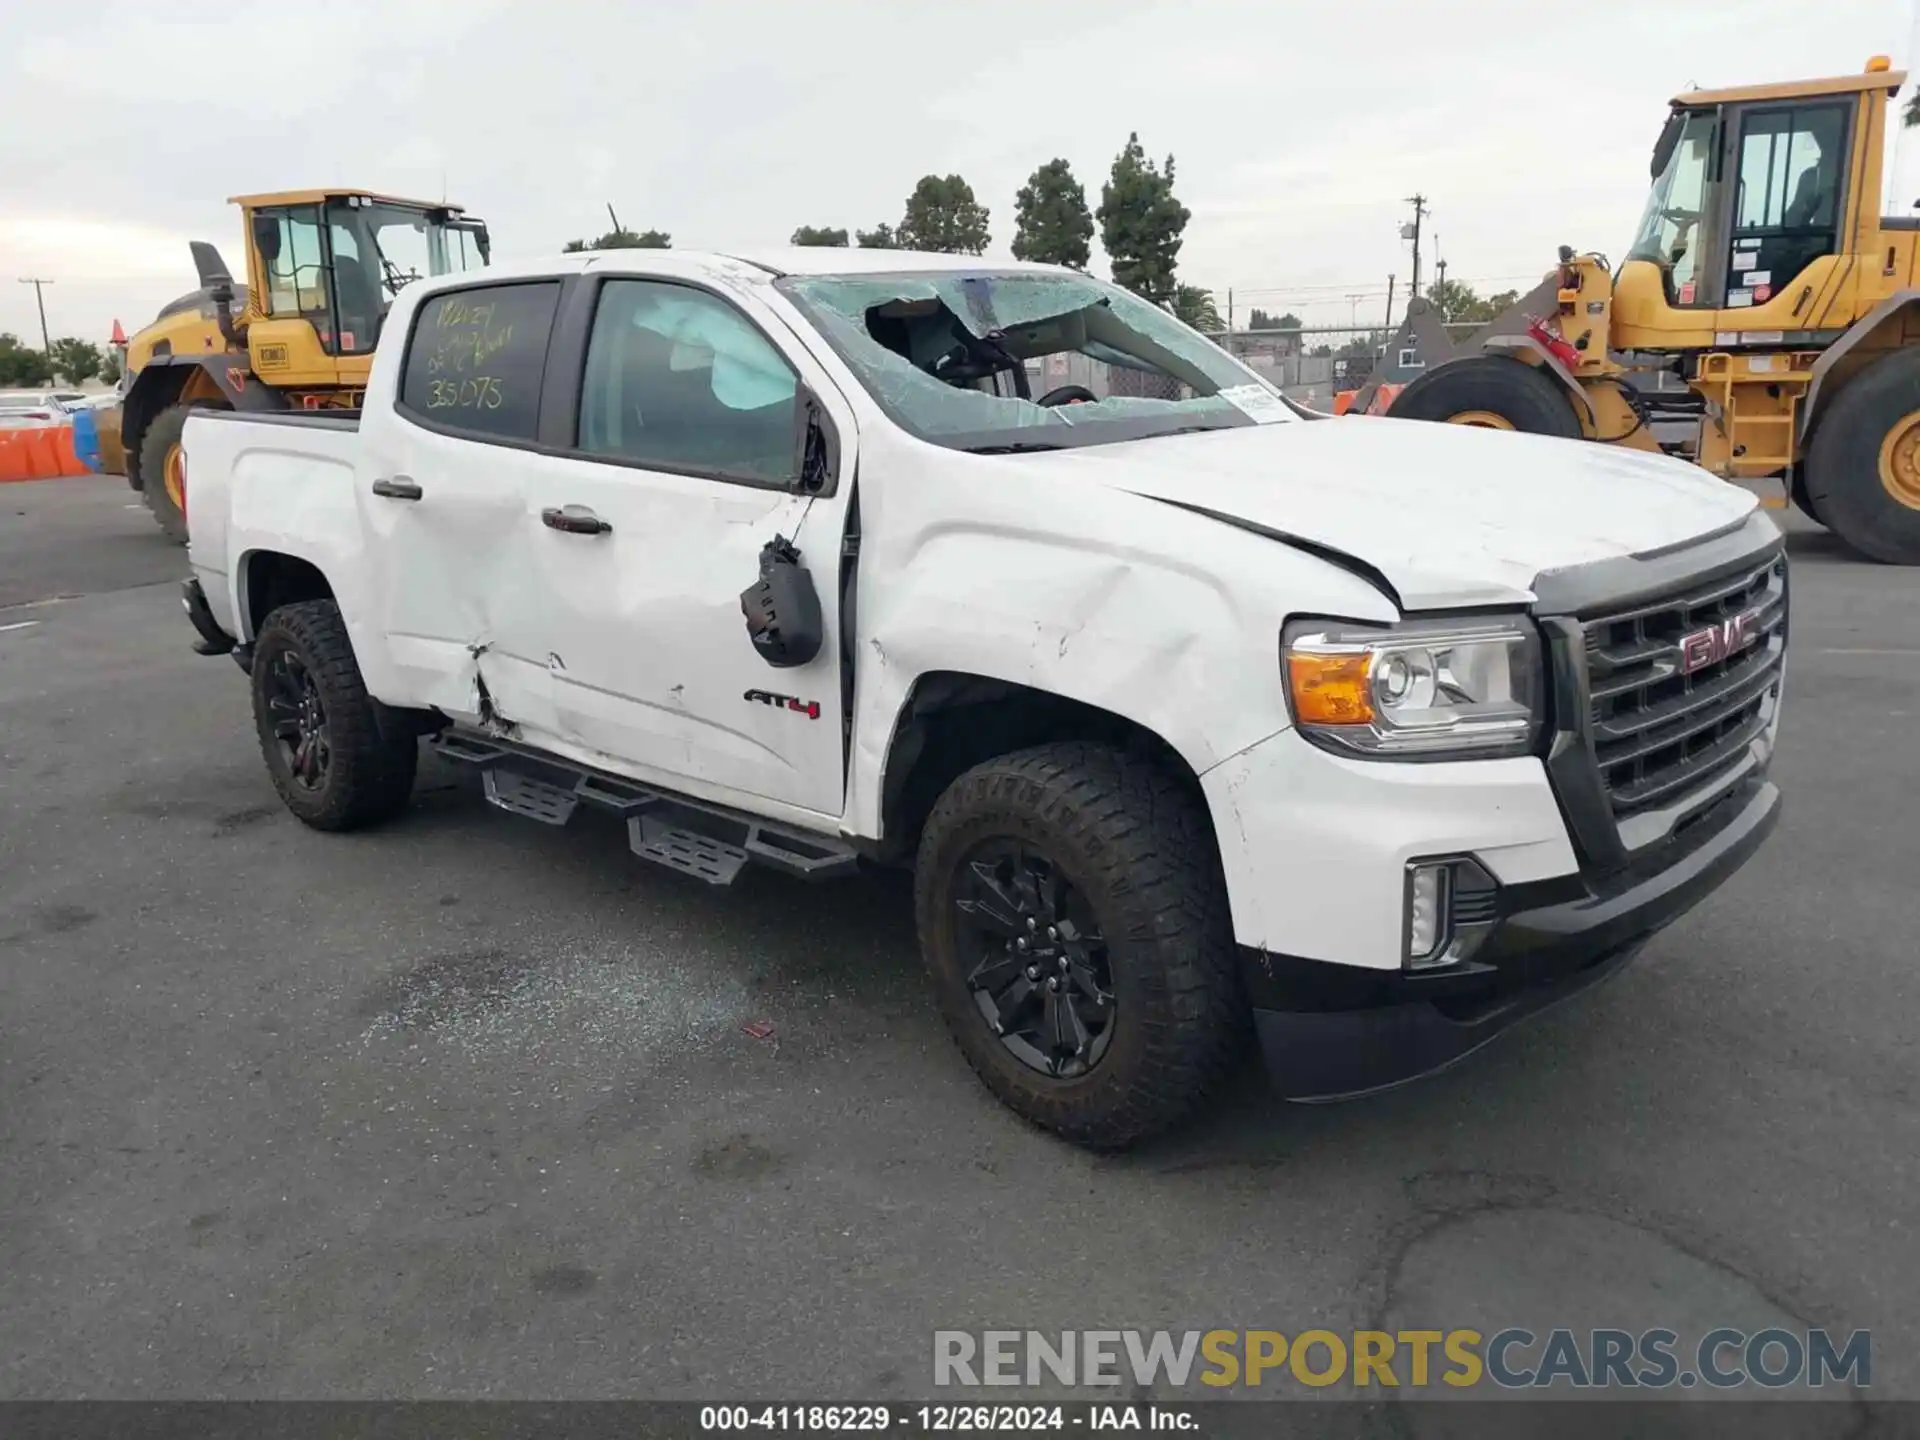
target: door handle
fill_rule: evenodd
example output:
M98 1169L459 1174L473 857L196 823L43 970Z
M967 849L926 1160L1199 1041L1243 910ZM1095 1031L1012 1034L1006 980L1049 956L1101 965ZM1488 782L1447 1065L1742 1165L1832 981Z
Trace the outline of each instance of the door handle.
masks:
M609 533L613 528L610 522L603 520L588 507L580 505L567 505L560 507L548 507L541 512L542 523L549 528L569 534L596 535Z
M373 494L381 497L413 501L421 499L424 493L421 486L406 476L395 476L375 480L370 487Z

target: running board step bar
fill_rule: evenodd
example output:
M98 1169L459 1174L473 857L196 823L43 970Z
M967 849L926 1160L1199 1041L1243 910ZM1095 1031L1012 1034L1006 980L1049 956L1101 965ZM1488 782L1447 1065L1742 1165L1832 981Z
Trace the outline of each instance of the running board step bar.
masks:
M565 826L582 803L626 819L630 849L638 856L716 885L731 884L747 864L755 861L807 879L834 878L852 871L858 863L855 849L837 838L777 825L754 816L634 782L464 729L448 728L431 741L432 748L443 760L480 769L486 798L495 807L548 825Z

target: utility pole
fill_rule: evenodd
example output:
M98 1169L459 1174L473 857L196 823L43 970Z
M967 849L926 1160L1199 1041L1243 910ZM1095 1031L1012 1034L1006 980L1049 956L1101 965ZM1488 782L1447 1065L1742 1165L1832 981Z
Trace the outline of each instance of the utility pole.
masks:
M1395 285L1397 276L1390 274L1386 313L1385 328L1390 338L1393 329L1393 317Z
M1359 301L1365 297L1363 293L1350 293L1347 297L1350 302L1350 319L1356 334L1358 329L1357 318L1357 306Z
M1226 328L1229 335L1233 333L1234 323L1234 302L1233 291L1231 287L1227 290L1227 323Z
M51 365L51 349L44 304L43 286L54 283L51 279L32 277L20 277L19 283L33 285L36 291L36 299L43 342L43 353Z
M1410 295L1418 297L1420 291L1420 247L1422 223L1427 213L1425 196L1417 193L1407 200L1414 208L1414 218L1410 224L1402 226L1402 238L1412 240L1412 271Z

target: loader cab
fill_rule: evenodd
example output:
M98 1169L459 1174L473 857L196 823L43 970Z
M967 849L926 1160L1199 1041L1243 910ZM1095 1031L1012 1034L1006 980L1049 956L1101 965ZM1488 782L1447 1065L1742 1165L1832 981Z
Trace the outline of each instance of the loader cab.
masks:
M1817 293L1846 263L1861 204L1877 204L1886 99L1902 78L1876 59L1861 75L1688 94L1677 98L1652 152L1650 194L1620 281L1629 312L1658 331L1657 311L1730 312L1723 328L1738 328L1742 312L1764 306L1776 296L1812 285ZM1649 275L1627 273L1636 260L1655 268L1660 304L1631 303L1654 299ZM1700 323L1676 314L1676 328Z
M283 387L324 386L362 382L393 299L413 280L483 268L491 258L487 226L454 207L353 192L301 192L239 198L245 214L251 294L248 309L247 344L254 371L264 380Z
M1661 268L1668 302L1679 309L1749 308L1800 277L1814 261L1840 252L1840 227L1847 191L1851 105L1832 99L1818 101L1673 112L1655 155L1666 162L1658 173L1629 259L1650 260Z

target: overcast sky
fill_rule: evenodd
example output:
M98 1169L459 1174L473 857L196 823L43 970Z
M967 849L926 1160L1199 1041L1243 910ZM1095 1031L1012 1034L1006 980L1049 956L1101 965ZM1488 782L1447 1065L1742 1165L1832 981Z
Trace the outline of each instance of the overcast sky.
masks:
M0 3L0 329L38 341L32 289L14 277L43 275L51 332L104 340L117 317L130 333L195 283L186 241L208 238L238 267L241 251L234 193L338 183L458 201L489 220L498 257L544 254L603 229L608 200L628 227L666 229L680 248L781 244L799 223L862 227L894 219L919 175L960 172L990 209L995 252L1011 239L1014 191L1040 162L1067 157L1097 207L1099 186L1131 129L1154 156L1177 156L1177 194L1191 208L1180 278L1234 296L1238 319L1254 304L1329 324L1384 311L1388 273L1408 284L1404 197L1423 191L1450 275L1487 291L1537 280L1561 241L1619 256L1629 243L1647 184L1646 159L1672 93L1687 88L1854 72L1875 52L1909 63L1915 0L1616 0L1573 10L1536 0L1312 0L980 0L945 5L859 0L590 4L555 0L331 0L319 9L229 2L218 19L148 1L64 6ZM1903 214L1920 194L1920 132L1901 137L1888 208Z

